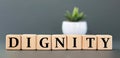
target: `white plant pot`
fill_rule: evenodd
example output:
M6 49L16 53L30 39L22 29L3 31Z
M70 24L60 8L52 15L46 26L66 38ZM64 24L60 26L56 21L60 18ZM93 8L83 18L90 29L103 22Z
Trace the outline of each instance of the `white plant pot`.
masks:
M62 30L63 34L86 34L87 32L87 22L85 21L73 22L67 21L63 21L62 24Z

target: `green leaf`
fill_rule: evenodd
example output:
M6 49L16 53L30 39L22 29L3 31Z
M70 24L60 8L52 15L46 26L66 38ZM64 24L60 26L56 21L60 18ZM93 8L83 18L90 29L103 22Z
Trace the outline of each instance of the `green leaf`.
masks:
M71 13L68 11L66 11L65 17L70 20L72 19Z
M78 7L74 7L73 11L72 16L73 17L77 16L79 13L79 8Z
M83 12L80 12L79 14L79 8L78 7L74 7L72 14L67 10L65 16L69 21L78 21L82 20L85 16Z
M79 15L79 17L83 17L84 15L84 13L82 11Z

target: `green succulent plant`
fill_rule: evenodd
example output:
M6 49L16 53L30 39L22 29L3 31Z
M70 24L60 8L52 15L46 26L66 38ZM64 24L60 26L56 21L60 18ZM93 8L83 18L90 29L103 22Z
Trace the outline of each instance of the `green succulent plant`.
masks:
M68 20L69 21L76 22L82 20L84 17L85 19L85 16L83 12L80 12L79 14L79 8L78 7L74 7L73 12L71 14L70 11L67 10L65 16Z

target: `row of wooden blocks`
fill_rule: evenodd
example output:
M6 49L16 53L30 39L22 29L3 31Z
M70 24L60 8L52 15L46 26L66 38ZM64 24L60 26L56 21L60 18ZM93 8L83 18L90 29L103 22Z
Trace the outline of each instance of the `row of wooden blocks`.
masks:
M9 50L112 50L112 36L110 35L65 35L61 34L60 36L60 34L52 35L44 35L38 34L40 35L32 34L10 34L6 35L6 49Z

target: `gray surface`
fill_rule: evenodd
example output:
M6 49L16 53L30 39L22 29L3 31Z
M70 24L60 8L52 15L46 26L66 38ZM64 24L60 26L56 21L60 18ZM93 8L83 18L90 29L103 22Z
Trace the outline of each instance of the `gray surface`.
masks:
M92 57L101 58L119 58L120 54L120 44L119 46L120 38L120 16L120 0L0 0L0 58L19 58L23 57L23 58L27 57L34 58L32 57L39 58L74 58L72 57L79 58L94 58ZM16 33L21 34L19 33L24 33L47 34L56 34L62 33L61 28L62 21L65 20L64 15L65 11L68 10L73 10L71 9L75 6L81 7L79 8L83 11L84 11L87 16L86 20L88 24L88 34L109 34L113 35L113 39L114 41L113 48L116 50L108 51L6 51L5 48L5 35L9 33Z
M83 50L69 51L70 50L64 51L9 51L5 50L5 40L0 40L0 46L1 44L0 49L0 58L119 58L120 56L120 45L119 47L120 42L118 41L113 41L113 50L109 51L102 51L92 50L94 51L87 50Z

